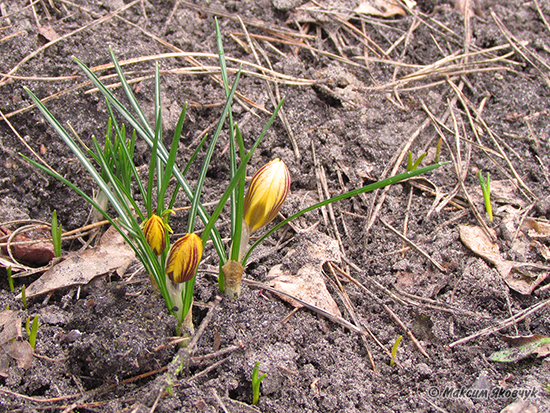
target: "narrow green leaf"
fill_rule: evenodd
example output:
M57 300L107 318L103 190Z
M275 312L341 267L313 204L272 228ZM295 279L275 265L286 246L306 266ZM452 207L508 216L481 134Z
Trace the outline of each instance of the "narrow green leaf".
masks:
M32 348L35 349L37 334L39 325L38 320L38 315L35 315L30 330L29 339L29 343Z
M164 197L169 184L170 179L173 175L173 169L177 155L178 148L180 140L186 113L187 103L185 103L184 107L181 113L177 123L168 158L164 175L162 179L162 184L160 194L161 197Z
M232 246L230 259L238 262L239 260L240 247L242 231L244 200L244 190L246 174L243 173L234 192L236 202L235 203L235 214L233 219L234 221L234 231L232 234ZM237 141L242 142L242 136L237 125L236 127L236 135ZM243 152L242 150L241 157Z
M94 180L105 194L117 212L126 224L130 226L130 222L124 212L124 208L111 191L108 185L86 157L80 148L78 147L70 136L57 120L42 103L28 88L24 87L25 90L42 113L48 122L53 126L56 131L65 142Z
M207 172L215 147L224 125L228 113L229 113L232 102L240 77L241 72L239 70L234 81L231 91L226 101L216 129L213 135L212 140L208 148L206 156L201 169L199 175L189 215L189 218L187 230L188 233L194 232L196 214L197 214L200 198Z

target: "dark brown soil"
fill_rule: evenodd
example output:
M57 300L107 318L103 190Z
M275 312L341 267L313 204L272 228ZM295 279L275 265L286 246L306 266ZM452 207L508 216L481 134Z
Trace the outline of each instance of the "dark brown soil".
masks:
M318 6L301 0L217 1L170 2L157 0L96 2L92 0L31 2L20 0L1 2L0 72L15 76L0 80L0 109L22 138L18 138L5 122L0 122L0 223L18 216L49 221L55 209L65 230L86 225L90 207L61 183L29 166L18 154L32 156L22 139L60 173L91 194L95 187L74 157L36 109L30 108L24 85L41 98L65 91L45 104L64 125L70 124L85 143L104 136L108 115L104 99L90 89L70 56L75 56L91 67L109 63L109 46L121 60L173 52L177 48L187 52L216 53L214 16L220 21L226 56L255 63L254 55L234 40L247 41L237 17L241 16L250 34L271 38L256 38L276 71L294 78L316 80L316 85L279 84L285 113L298 146L294 149L283 123L277 118L251 162L249 173L276 156L286 161L292 176L292 193L281 212L287 216L319 199L315 161L325 172L331 196L387 176L410 139L415 157L430 148L428 163L439 137L423 105L452 131L440 127L450 145L442 147L442 160L456 160L455 126L462 138L461 153L466 188L472 193L478 190L477 170L489 171L492 182L512 177L512 166L530 191L516 197L527 207L520 212L536 218L550 218L549 188L550 90L550 31L535 6L550 20L550 7L546 1L479 1L469 21L471 41L465 41L465 16L445 1L419 1L413 12L387 19L352 14L359 1L327 1ZM489 355L508 346L498 335L481 336L449 349L448 345L550 298L547 280L529 296L511 290L493 266L467 249L459 239L458 224L478 225L462 191L443 210L428 215L435 198L426 191L403 183L390 188L377 216L402 232L407 220L407 236L446 271L441 271L415 249L400 251L406 244L376 218L371 228L368 219L373 210L373 193L333 205L336 227L319 212L310 213L276 235L250 262L245 277L265 283L268 271L294 249L299 258L304 244L321 234L340 239L347 263L337 263L376 295L375 299L345 278L342 282L362 327L368 328L387 349L403 334L395 366L375 342L367 340L376 368L374 372L361 336L304 308L287 317L294 308L274 294L244 285L240 301L222 300L215 308L191 358L182 348L178 354L187 360L181 373L175 372L176 345L169 345L176 323L151 288L147 276L133 264L122 278L110 273L79 289L71 287L31 301L26 310L15 296L40 275L15 279L15 293L9 291L5 269L0 267L0 307L20 311L22 320L39 314L40 324L33 366L24 371L11 362L8 378L0 378L0 411L11 412L351 412L496 412L517 399L506 391L498 397L435 397L433 392L447 389L537 389L529 400L539 412L550 411L549 361L532 356L516 363L500 364L486 360ZM161 81L165 137L171 136L184 101L190 103L179 157L189 158L204 131L218 119L226 93L209 75L163 73ZM260 132L273 108L264 80L245 73L237 89L258 107L238 100L232 110L248 146ZM193 318L199 327L217 296L215 251L208 246L198 274ZM203 202L216 200L228 178L227 132L223 133L207 179ZM533 248L523 252L513 248L503 222L505 211L494 201L495 219L489 226L495 230L504 258L542 264L546 259ZM507 46L453 62L470 72L439 69L429 77L391 86L392 82L436 62L453 53L476 52L500 46ZM499 333L510 335L550 334L550 310L547 306ZM452 162L426 176L444 195L452 192L459 182ZM473 130L466 109L447 80L451 80L478 109L483 104L482 118L497 138L495 142L477 119ZM374 283L436 301L438 308L393 299ZM153 85L150 77L133 85L147 113L153 114ZM251 373L256 361L267 375L262 383L259 405L252 407ZM327 265L325 282L345 318L352 321ZM125 66L130 78L152 75L153 60ZM389 307L420 342L430 358L424 356L387 311ZM183 57L156 59L164 70L191 66ZM299 48L273 30L310 35ZM136 162L144 166L150 154L146 143L138 142ZM186 214L180 213L170 221L175 233L184 232ZM51 35L66 36L33 56L29 55L55 38ZM229 225L226 213L220 220L220 231L226 237ZM64 251L78 250L80 243L66 241ZM201 58L203 65L217 66L216 58ZM509 47L506 34L514 36L518 50ZM218 350L229 349L226 354L199 359ZM513 51L505 60L487 61ZM108 13L130 5L116 17ZM511 163L501 158L497 141ZM483 203L474 198L475 207L483 212ZM102 23L89 25L102 16L110 16ZM363 27L369 40L356 35ZM510 31L500 30L495 17ZM178 206L187 205L182 194Z

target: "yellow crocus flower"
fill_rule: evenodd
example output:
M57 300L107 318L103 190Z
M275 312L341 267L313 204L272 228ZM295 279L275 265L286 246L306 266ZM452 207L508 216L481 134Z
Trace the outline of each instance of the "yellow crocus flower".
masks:
M284 162L277 158L268 163L259 169L253 177L246 195L244 202L243 218L248 227L250 234L270 223L277 215L281 206L290 192L290 174Z

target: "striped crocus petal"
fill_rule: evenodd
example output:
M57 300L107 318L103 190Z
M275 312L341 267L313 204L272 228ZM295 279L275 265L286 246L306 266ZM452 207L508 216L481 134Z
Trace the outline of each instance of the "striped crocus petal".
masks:
M244 206L243 217L251 233L269 224L277 215L282 205L290 191L290 174L284 162L278 159L275 159L260 168L253 177L244 200Z
M191 280L194 276L201 259L203 250L202 239L194 233L191 233L179 238L172 246L168 255L166 265L166 274L173 283L182 283Z
M161 217L155 214L153 214L145 223L143 227L143 232L146 240L149 245L153 251L157 256L161 255L164 251L166 247L166 226Z

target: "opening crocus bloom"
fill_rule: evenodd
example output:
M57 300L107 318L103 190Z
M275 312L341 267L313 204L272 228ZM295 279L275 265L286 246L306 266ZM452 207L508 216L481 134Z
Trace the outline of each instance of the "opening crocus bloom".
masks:
M167 258L166 267L166 274L172 282L177 283L175 284L186 282L192 279L196 271L202 257L203 247L201 238L193 232L180 238L172 245Z
M145 223L143 230L144 235L147 242L155 254L158 256L162 254L166 247L166 226L161 217L155 214L153 214Z
M262 167L256 172L252 179L244 201L243 217L251 233L271 222L277 215L279 210L289 193L290 189L290 174L284 162L276 158Z

